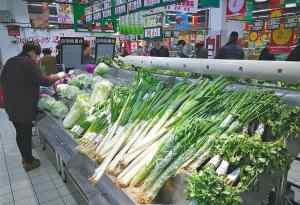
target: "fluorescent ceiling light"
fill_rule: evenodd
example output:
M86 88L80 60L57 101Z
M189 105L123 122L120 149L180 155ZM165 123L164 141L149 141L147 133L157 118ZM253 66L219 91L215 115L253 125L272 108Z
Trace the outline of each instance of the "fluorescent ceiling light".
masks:
M272 9L260 9L262 10L257 10L253 11L253 13L257 13L270 11Z
M290 4L286 4L285 7L286 8L293 8L297 6L297 4L295 3L288 3Z

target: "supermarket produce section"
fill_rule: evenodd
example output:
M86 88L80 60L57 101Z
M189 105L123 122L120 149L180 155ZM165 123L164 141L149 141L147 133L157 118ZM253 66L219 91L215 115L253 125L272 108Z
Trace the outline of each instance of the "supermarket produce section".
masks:
M43 94L38 107L43 111L36 125L45 146L50 147L55 154L58 169L65 180L72 180L88 204L130 205L135 204L178 204L183 205L207 203L232 205L239 204L269 204L273 199L273 204L284 204L287 187L287 173L291 161L300 151L299 140L295 137L298 130L297 116L299 112L298 106L290 106L285 103L296 105L298 92L278 89L258 89L251 86L234 86L237 82L221 77L184 80L182 73L177 74L181 78L153 74L142 69L138 71L118 69L122 65L119 61L107 62L113 68L109 69L103 66L98 67L98 74L72 74L55 86L56 95ZM101 68L105 68L105 72L100 72Z

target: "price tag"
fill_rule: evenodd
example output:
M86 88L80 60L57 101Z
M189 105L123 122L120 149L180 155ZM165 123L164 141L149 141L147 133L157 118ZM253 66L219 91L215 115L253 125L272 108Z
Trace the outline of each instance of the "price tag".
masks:
M144 31L144 37L148 39L155 39L163 37L162 36L162 32L160 31L162 31L161 27L154 27L150 28L145 28Z

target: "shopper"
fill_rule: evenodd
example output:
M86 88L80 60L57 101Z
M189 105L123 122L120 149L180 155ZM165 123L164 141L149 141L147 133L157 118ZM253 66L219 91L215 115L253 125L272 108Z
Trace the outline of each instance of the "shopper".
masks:
M166 46L162 44L162 45L159 50L159 57L169 57L170 55L169 54L169 50Z
M293 50L292 50L288 56L287 61L300 61L300 39L299 37L298 44Z
M125 57L129 55L129 53L126 47L121 47L120 52L121 57Z
M184 49L186 45L186 42L183 40L179 40L177 44L177 56L181 58L188 58L188 57L185 53Z
M195 52L194 57L197 58L208 58L208 48L207 50L204 46L204 43L202 42L200 42L196 44L195 47Z
M44 49L43 50L43 55L44 55L42 59L41 58L41 63L42 71L44 75L49 75L57 73L58 71L56 67L56 57L52 56L51 57L52 51L50 48L46 48Z
M59 79L55 74L47 77L42 76L40 69L38 68L39 58L41 51L40 46L34 42L26 42L24 45L21 53L17 56L10 58L6 63L4 67L0 78L4 93L4 107L10 119L13 123L16 129L17 135L16 141L22 156L24 170L28 171L40 167L40 161L32 156L32 122L35 120L37 112L37 105L39 97L39 89L41 84L49 84L54 82Z
M160 42L158 41L154 43L154 47L150 50L150 56L155 57L159 57L160 55L160 47L161 49Z
M223 47L219 50L216 56L216 59L235 59L240 60L244 59L244 54L243 50L239 44L238 43L239 35L237 34L239 33L234 31L234 32L231 33L228 43Z
M56 62L57 64L61 64L61 46L59 43L56 47Z
M92 56L92 49L89 42L85 41L84 43L83 58L83 64L95 64L95 60Z
M262 51L259 57L259 60L274 61L276 60L274 54L271 53L269 44L266 45L266 46Z
M135 55L140 56L144 56L144 51L143 47L139 45L137 48L137 49L135 53Z

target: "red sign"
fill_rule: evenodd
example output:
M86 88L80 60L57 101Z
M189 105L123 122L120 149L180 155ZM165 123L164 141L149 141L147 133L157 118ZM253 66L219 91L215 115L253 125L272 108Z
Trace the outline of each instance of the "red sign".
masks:
M244 15L246 11L246 0L227 0L227 13L226 11L227 16L237 16Z
M20 36L20 26L16 25L7 25L7 29L9 37L10 36Z

